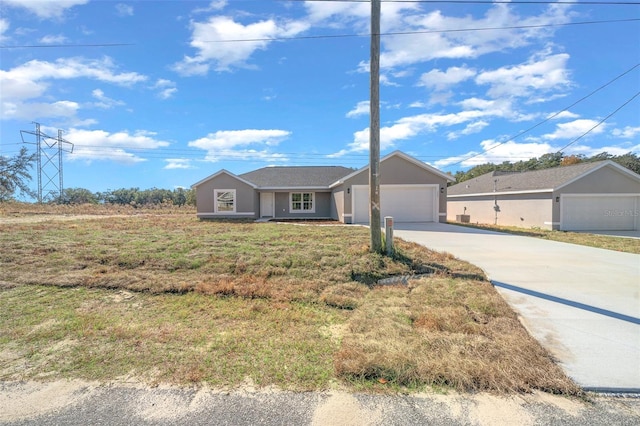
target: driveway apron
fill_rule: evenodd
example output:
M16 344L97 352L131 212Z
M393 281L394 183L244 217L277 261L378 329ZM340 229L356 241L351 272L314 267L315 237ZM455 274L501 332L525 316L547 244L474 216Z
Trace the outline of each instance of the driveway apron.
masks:
M395 236L421 244L433 250L448 252L459 258L470 262L482 268L499 292L519 315L524 326L559 362L569 376L585 389L605 391L640 392L640 255L619 252L508 234L438 223L396 224Z

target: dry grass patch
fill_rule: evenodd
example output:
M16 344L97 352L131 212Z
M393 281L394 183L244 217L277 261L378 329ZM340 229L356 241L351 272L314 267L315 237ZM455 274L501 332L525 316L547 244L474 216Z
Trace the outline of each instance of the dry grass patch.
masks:
M248 378L260 386L275 385L289 389L324 389L336 381L378 391L413 390L432 385L467 390L524 391L535 389L571 393L578 392L539 345L529 337L511 310L484 279L481 269L445 254L433 252L413 243L397 241L397 254L392 258L368 252L369 230L345 225L328 227L217 221L205 222L180 214L96 218L92 220L0 224L0 380L57 377L111 380L129 376L149 382L193 383L203 381L215 386L239 386ZM433 272L430 278L412 281L410 287L372 287L373 282L390 276L419 274Z
M347 323L348 331L335 358L335 367L338 374L351 379L354 384L367 387L376 382L399 387L417 387L428 385L452 387L462 391L530 391L537 389L555 393L575 394L580 392L578 387L568 379L543 348L526 332L512 311L487 282L462 280L440 277L420 279L409 287L377 288L369 293Z

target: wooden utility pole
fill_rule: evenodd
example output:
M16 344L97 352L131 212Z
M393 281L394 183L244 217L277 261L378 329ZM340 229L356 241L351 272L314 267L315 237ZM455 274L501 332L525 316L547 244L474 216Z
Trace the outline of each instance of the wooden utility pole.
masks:
M370 225L371 239L370 252L382 252L381 220L380 205L380 108L379 90L380 82L380 24L381 4L381 0L371 0L371 49L370 72L370 161L369 165L370 173L369 183L370 195Z

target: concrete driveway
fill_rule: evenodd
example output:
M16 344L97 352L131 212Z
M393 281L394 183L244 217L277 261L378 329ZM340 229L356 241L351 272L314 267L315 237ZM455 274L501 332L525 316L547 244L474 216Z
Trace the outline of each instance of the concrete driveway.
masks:
M482 268L505 299L519 314L523 323L533 336L549 350L570 377L583 387L590 390L640 392L640 255L619 252L438 223L396 224L395 236L421 244L431 249L448 252L459 258L470 262Z

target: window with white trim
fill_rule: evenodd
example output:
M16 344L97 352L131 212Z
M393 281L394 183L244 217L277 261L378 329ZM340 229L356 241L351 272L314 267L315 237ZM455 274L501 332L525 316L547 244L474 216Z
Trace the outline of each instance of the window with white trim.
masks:
M290 195L290 213L315 213L315 205L314 201L315 195L313 192L291 192Z
M214 191L215 213L236 213L236 189L218 189Z

